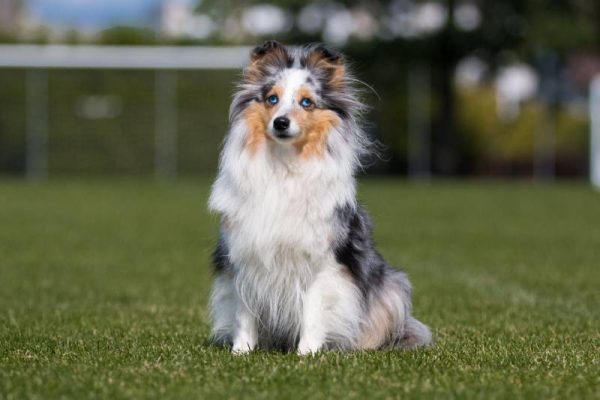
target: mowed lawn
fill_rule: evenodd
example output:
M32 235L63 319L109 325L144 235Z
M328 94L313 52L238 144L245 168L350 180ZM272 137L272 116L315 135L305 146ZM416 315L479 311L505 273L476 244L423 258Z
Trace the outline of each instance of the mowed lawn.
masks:
M41 185L3 178L0 182L0 398L268 398L544 398L571 399L600 397L600 194L581 184L536 185L528 183L501 183L479 182L413 184L397 180L362 180L359 195L373 213L380 250L391 262L409 272L414 288L414 309L417 317L432 327L437 342L432 348L413 352L379 351L348 353L323 353L310 357L262 351L246 356L231 356L227 350L209 346L206 305L212 278L209 257L217 236L217 219L205 212L209 181L201 179L158 185L149 180L54 180Z

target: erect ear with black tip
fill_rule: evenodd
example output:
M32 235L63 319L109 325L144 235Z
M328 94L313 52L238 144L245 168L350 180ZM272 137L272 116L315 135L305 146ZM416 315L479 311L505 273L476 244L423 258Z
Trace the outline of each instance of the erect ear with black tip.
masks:
M261 45L254 48L251 55L251 61L254 62L260 59L273 50L284 47L277 41L275 40L268 40Z
M328 47L324 45L319 45L313 50L316 54L320 55L321 59L329 62L334 64L338 64L343 63L343 57L341 53L337 50L333 48Z
M335 49L322 45L317 45L310 49L305 62L307 68L313 69L321 73L333 88L339 88L343 87L345 80L345 64L343 55Z
M256 47L252 52L250 58L250 63L245 70L244 74L246 79L250 81L258 81L264 77L268 72L274 68L279 69L283 69L290 66L292 61L286 47L274 40L265 41L261 46Z

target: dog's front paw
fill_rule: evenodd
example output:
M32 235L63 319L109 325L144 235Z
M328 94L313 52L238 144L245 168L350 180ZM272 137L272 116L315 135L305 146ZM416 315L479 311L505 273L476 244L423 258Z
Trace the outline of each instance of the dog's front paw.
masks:
M251 347L248 343L240 343L238 344L234 344L231 351L233 355L242 355L250 353L253 349Z
M301 340L298 346L297 353L299 355L308 355L317 353L321 348L321 343L315 342L317 341L305 340Z
M246 354L252 351L256 346L256 341L246 337L241 337L234 341L234 342L231 350L233 354L240 355Z

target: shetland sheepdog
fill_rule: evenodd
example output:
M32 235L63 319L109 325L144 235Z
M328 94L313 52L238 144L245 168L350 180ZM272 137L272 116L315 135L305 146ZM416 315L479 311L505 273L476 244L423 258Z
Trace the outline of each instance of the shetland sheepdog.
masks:
M360 126L360 116L365 107L359 98L355 83L340 53L323 45L288 47L274 41L268 41L253 50L230 107L230 127L220 158L219 171L209 199L209 208L221 216L220 235L214 255L216 278L210 302L213 338L218 343L231 345L233 353L246 353L256 348L284 350L307 354L325 350L350 350L392 348L408 349L430 344L432 336L429 329L411 315L411 286L405 274L387 264L374 246L370 219L364 208L357 203L355 173L370 148L370 142Z

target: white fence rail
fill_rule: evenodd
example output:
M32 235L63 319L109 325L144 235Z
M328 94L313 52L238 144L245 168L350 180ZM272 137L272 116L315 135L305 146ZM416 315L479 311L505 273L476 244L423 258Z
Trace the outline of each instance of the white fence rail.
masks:
M197 46L185 47L159 46L91 46L45 45L0 45L0 67L24 68L65 69L75 68L80 69L144 69L148 70L171 69L224 69L241 68L248 58L250 47L201 47Z

